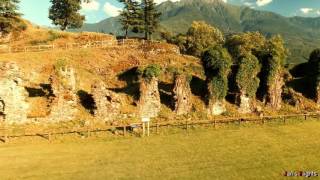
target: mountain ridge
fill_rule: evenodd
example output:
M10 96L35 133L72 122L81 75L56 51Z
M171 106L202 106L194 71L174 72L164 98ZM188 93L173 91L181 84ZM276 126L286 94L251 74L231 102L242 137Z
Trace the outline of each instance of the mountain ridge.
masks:
M235 33L258 31L269 37L273 35L280 34L284 39L291 53L289 60L290 63L294 63L303 62L310 52L320 44L320 17L286 17L272 12L255 10L245 6L238 6L225 3L221 0L182 0L178 2L167 1L158 5L157 8L162 14L160 18L160 23L161 29L164 29L175 34L180 33L185 33L193 21L203 21L220 29L226 34ZM91 31L109 33L117 35L123 35L119 21L119 17L111 17L94 24L86 24L79 31Z

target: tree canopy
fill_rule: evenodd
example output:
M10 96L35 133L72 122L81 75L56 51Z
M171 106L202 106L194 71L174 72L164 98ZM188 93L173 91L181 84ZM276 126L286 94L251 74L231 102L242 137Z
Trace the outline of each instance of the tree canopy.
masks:
M54 25L59 25L61 30L65 30L69 28L78 28L82 27L85 17L78 12L81 8L81 0L51 0L49 1L53 4L52 5L49 10L49 19L51 19Z
M21 14L18 11L18 6L17 4L21 1L17 0L1 0L0 3L0 36L3 35L5 35L13 31L18 30L22 30L26 28L26 25L22 22L20 18Z
M218 29L214 27L209 25L202 21L194 21L191 26L188 30L186 36L187 37L186 44L186 49L188 54L194 55L200 57L203 51L204 51L211 46L213 46L224 43L224 37L221 31Z

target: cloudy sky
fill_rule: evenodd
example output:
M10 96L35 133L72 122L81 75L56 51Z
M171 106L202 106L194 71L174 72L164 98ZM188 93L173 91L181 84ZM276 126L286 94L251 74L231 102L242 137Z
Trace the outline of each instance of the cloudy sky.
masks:
M222 0L228 3L238 5L243 5L248 6L255 9L271 11L281 14L285 16L304 16L315 17L320 16L320 0ZM93 23L98 22L108 17L114 16L118 15L119 11L122 6L117 0L92 0L91 3L82 4L82 8L81 13L86 15L86 21L89 23ZM20 11L24 14L24 18L25 18L39 25L51 26L50 20L48 18L48 10L50 6L50 0L21 0L20 7ZM167 0L156 0L154 2L161 3ZM170 0L173 1L180 1L178 0Z

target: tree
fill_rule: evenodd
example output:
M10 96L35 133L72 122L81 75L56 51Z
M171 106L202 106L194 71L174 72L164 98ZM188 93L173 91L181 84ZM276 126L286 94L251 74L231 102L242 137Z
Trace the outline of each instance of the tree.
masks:
M125 36L127 39L128 35L128 31L130 30L136 33L140 32L141 27L140 27L143 21L141 19L141 13L142 11L140 5L137 1L133 0L120 0L118 1L122 3L125 5L123 9L120 14L121 17L120 20L122 26L122 30L126 31L125 32Z
M188 30L186 36L187 36L187 40L186 45L187 53L196 56L200 57L203 51L204 51L211 46L215 46L224 43L224 37L221 31L218 29L214 27L209 25L202 21L194 21L191 26Z
M26 25L22 22L20 18L21 14L17 12L18 8L17 4L21 1L17 0L1 0L0 3L0 36L3 35L5 35L15 30L19 30L27 28L26 27Z
M152 35L156 30L159 26L159 19L161 15L156 9L156 3L154 3L154 0L143 0L141 5L144 12L143 13L144 22L143 26L144 25L143 29L142 29L145 34L145 38L146 40L150 40L152 37Z
M54 25L56 25L60 26L60 29L64 31L68 28L78 28L82 27L85 17L78 12L81 8L81 0L51 0L49 1L53 4L52 5L49 10L49 19L51 19L52 20Z

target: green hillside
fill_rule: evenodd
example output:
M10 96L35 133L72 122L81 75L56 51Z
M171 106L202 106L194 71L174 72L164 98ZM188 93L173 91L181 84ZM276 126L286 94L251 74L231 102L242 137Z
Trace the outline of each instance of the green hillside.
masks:
M193 21L197 21L202 20L221 29L226 34L250 31L259 31L265 35L270 36L276 34L281 34L286 41L287 46L290 50L291 54L288 59L289 63L296 63L305 61L304 57L307 57L312 50L320 43L320 18L287 17L282 16L275 13L263 11L259 11L245 7L236 6L224 3L219 0L182 0L179 2L174 2L168 1L158 5L158 10L162 13L161 20L161 24L162 28L174 33L185 33ZM120 30L120 25L118 21L119 17L115 17L113 18L109 18L96 24L87 24L79 31L92 31L110 33L121 35L124 33Z

